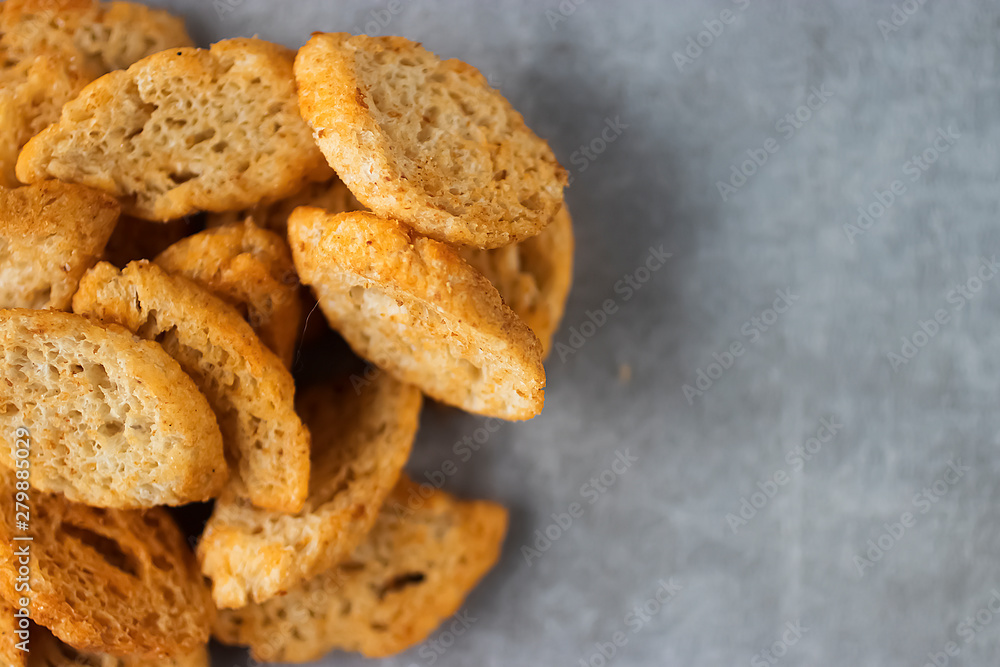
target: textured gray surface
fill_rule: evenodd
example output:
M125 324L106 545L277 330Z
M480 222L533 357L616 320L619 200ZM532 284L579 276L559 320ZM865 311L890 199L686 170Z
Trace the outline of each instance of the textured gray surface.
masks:
M545 13L560 3L405 0L381 33L398 33L476 65L505 92L575 174L568 197L579 231L576 281L560 343L608 298L618 309L575 354L552 358L545 415L528 424L505 426L466 462L452 448L482 423L449 410L428 409L412 467L417 477L453 458L460 472L445 485L458 493L498 499L513 508L513 524L501 566L474 593L465 607L477 622L441 654L429 644L386 665L601 665L595 644L624 639L610 665L923 665L931 653L958 665L995 665L1000 651L1000 620L985 611L975 632L966 624L1000 589L998 477L1000 280L972 283L967 297L953 291L1000 249L997 193L1000 174L1000 79L997 72L1000 5L983 2L926 3L884 35L878 21L893 21L890 2L685 2L589 0L552 28ZM360 29L390 2L224 0L233 10L221 13L208 0L161 2L184 9L199 40L254 34L298 47L313 30ZM530 566L520 550L575 500L585 512ZM631 299L614 287L660 245L673 255ZM620 448L639 458L606 492L592 495L580 487L609 466ZM717 185L770 139L768 161L723 201ZM910 361L894 371L888 358L938 313L945 322ZM859 236L844 231L895 179L901 195ZM573 154L617 118L628 127L592 162ZM799 466L794 451L816 433L824 417L844 425L806 461ZM627 615L671 578L682 589L650 618ZM680 69L672 56L705 29L705 20L721 34ZM939 128L956 135L925 172L909 160L933 146ZM764 506L734 532L725 516L739 513L742 497ZM881 538L890 549L861 574L855 559ZM695 385L699 370L718 376L702 396L685 397L683 384ZM808 100L818 107L798 128L782 119ZM727 370L708 366L738 341L744 351ZM771 318L776 289L795 296L787 312ZM764 504L754 493L768 479L784 481ZM951 459L970 469L946 482ZM780 659L761 654L785 635ZM339 654L325 664L352 665L363 661ZM224 654L218 664L247 664L238 654ZM928 487L936 502L914 497ZM712 24L728 8L730 24ZM801 640L785 628L801 622ZM830 99L808 98L814 87ZM886 522L899 538L885 538Z

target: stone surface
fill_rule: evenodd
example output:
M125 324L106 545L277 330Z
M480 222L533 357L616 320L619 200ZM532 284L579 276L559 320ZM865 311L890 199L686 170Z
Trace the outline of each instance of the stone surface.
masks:
M1000 279L975 281L982 260L1000 252L1000 76L997 71L1000 6L989 3L898 3L894 25L892 2L563 1L572 14L557 22L558 2L358 1L176 0L200 42L249 34L299 47L313 30L364 30L419 39L435 52L475 63L514 103L574 174L568 197L578 232L576 284L558 342L571 346L573 330L591 333L578 351L551 359L546 411L530 424L501 426L471 457L458 443L485 423L433 405L427 410L411 470L418 478L452 460L458 470L444 485L457 493L498 499L513 508L513 523L502 564L467 601L473 627L385 662L391 665L601 665L600 646L619 638L612 665L922 665L955 642L951 664L994 665L1000 648L1000 619L964 626L1000 589L1000 491L996 401L1000 392ZM584 513L529 565L521 549L576 501ZM617 282L634 273L659 246L673 255L633 294ZM638 458L602 493L582 487L612 465L618 450ZM672 579L681 590L649 617L629 615ZM622 130L591 160L579 148L598 141L610 121ZM726 514L739 515L742 498L762 506L733 532ZM609 299L616 310L595 332L583 323ZM924 345L894 370L887 354L903 354L902 336ZM719 186L752 157L745 182L722 196ZM858 207L878 207L894 198L880 216L858 226ZM826 443L810 442L824 419L840 425ZM869 567L858 561L879 538L888 549ZM702 395L685 396L684 384L697 388L699 371L715 376ZM710 366L737 342L743 351L727 369ZM353 656L336 655L326 665L365 665ZM925 170L911 161L926 151L936 160ZM780 290L792 306L769 313ZM689 39L706 44L681 61ZM800 465L795 450L802 445L815 451ZM226 653L226 664L247 664L240 653ZM948 472L949 461L965 467L960 478Z

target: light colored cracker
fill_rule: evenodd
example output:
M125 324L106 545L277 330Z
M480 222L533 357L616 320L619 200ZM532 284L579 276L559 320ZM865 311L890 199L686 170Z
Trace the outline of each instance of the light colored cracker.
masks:
M299 283L288 246L283 237L258 227L249 219L245 222L206 230L177 242L156 257L155 263L171 273L188 278L236 308L244 315L262 341L289 367L293 362L298 335L302 326L303 310Z
M350 555L369 532L387 495L393 489L407 460L417 429L422 398L419 390L383 374L356 391L348 381L308 388L298 400L299 413L309 426L313 440L312 471L309 496L301 513L285 514L258 510L225 494L216 503L197 549L203 572L213 581L213 598L219 608L234 608L276 597L328 569Z
M93 0L6 0L0 8L0 48L5 48L11 60L25 61L43 51L57 51L74 56L97 76L129 66L141 59L165 49L191 46L193 42L187 32L182 19L162 10L131 2L97 2Z
M86 187L50 181L13 189L0 188L0 308L67 309L83 273L99 259L118 219L119 205L112 197Z
M293 51L258 39L231 39L214 44L210 50L187 48L161 52L94 81L64 107L58 122L30 140L18 159L17 176L26 183L51 177L99 188L121 199L125 213L151 220L167 221L199 211L235 210L282 199L299 189L304 180L324 180L331 174L299 113L292 70Z
M158 342L195 381L215 411L234 473L229 483L258 507L289 512L300 511L307 494L309 474L309 434L294 411L294 384L291 376L277 357L267 349L235 309L183 277L169 275L155 265L142 261L132 263L120 272L106 261L98 264L85 275L73 302L73 311L124 326L141 337Z
M87 0L7 0L0 4L0 185L12 187L18 184L14 171L19 150L33 136L58 119L62 106L77 95L87 83L110 71L128 66L146 56L164 49L192 45L182 20L162 10L126 2L98 3Z
M363 210L364 206L356 199L344 183L335 175L331 180L309 183L292 196L270 205L260 205L239 212L209 213L206 217L206 223L209 228L243 221L249 217L259 226L285 237L287 233L287 221L293 210L300 206L313 206L334 213Z
M299 51L295 66L301 109L329 163L363 204L381 216L399 219L425 235L448 243L488 248L504 246L535 235L548 225L560 208L567 175L548 146L526 126L523 119L474 67L456 60L442 61L418 44L400 37L373 37L318 33Z
M118 327L104 327L73 314L54 311L1 310L0 319L0 431L10 442L0 449L0 465L11 468L21 465L14 452L14 436L20 427L28 430L30 481L35 489L66 494L69 499L103 507L134 508L182 504L210 499L220 491L228 475L222 440L213 412L194 383L162 349Z
M61 496L36 492L30 494L30 529L26 532L15 528L15 482L13 472L0 470L0 595L10 603L24 594L16 589L22 542L12 541L15 536L30 536L30 562L28 566L29 609L32 619L68 644L85 651L154 658L185 654L205 645L214 614L210 594L198 572L197 564L182 534L166 511L157 507L143 512L93 508L69 501Z
M550 349L553 336L562 318L572 282L574 241L571 217L565 205L553 222L536 236L511 246L490 250L464 248L459 251L467 262L482 272L498 290L505 301L532 329L541 342L546 355Z
M543 409L545 377L541 346L529 327L505 305L496 289L447 245L420 236L402 224L364 212L331 215L317 208L301 207L289 219L289 238L297 270L303 283L311 286L330 325L342 334L355 352L437 400L480 414L513 420L533 417Z
M210 667L210 658L207 645L203 645L188 653L177 657L155 658L136 656L117 657L105 654L77 650L62 642L45 629L37 626L33 630L31 640L31 658L28 667Z
M498 560L507 525L507 512L503 507L487 501L461 501L446 493L402 478L383 508L373 531L350 559L283 596L237 610L220 612L214 633L225 644L249 645L257 660L304 662L315 660L334 649L359 652L368 657L384 657L398 653L424 640L443 620L457 612L468 593Z
M71 57L59 52L43 53L5 69L0 69L0 186L13 187L20 185L15 173L15 167L20 151L30 138L58 119L62 106L78 94L96 75ZM4 50L0 44L0 59L5 58Z

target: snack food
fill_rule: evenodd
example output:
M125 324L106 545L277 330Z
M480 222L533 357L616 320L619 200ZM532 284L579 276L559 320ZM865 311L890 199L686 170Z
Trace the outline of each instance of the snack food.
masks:
M134 262L121 271L103 261L87 272L73 301L73 311L126 327L141 337L158 342L196 382L215 411L233 469L230 483L238 495L248 498L258 507L291 512L300 511L308 490L309 468L309 434L293 410L294 387L292 377L274 354L263 345L246 322L231 307L184 278L170 275L155 265L144 261Z
M461 501L444 492L419 485L403 477L387 501L370 536L347 561L281 596L259 605L219 613L214 635L222 642L249 646L257 660L304 662L317 659L334 648L359 652L368 657L391 656L423 640L443 619L455 613L470 590L496 562L507 529L506 509L486 501Z
M27 142L18 159L17 176L26 183L52 177L101 189L121 199L125 213L150 220L167 221L199 211L235 210L282 199L300 188L303 180L325 180L331 174L299 113L292 70L293 51L258 39L232 39L216 43L209 49L184 48L157 53L122 71L112 72L93 82L63 108L59 121Z
M155 263L170 273L186 277L238 309L244 315L260 338L287 366L291 366L303 315L298 282L288 245L281 236L258 227L249 219L244 222L213 228L183 239L166 249L156 257Z
M526 127L522 116L472 66L457 60L443 61L416 43L401 37L376 37L318 33L300 50L295 63L301 109L328 161L361 202L378 215L398 219L425 235L449 243L486 248L500 247L534 236L550 223L560 208L567 176L547 144Z
M468 263L482 272L498 290L506 303L529 325L539 339L546 355L550 349L552 338L561 320L572 281L574 240L571 217L565 205L552 223L536 236L513 245L491 250L464 248L459 251Z
M158 346L138 338L119 327L104 327L76 315L54 311L4 310L0 312L0 430L13 435L20 427L29 431L31 484L35 489L66 494L67 498L101 507L136 508L165 504L174 505L209 499L219 492L228 475L219 428L206 400L176 362ZM12 469L18 466L13 447L1 447L0 465Z
M213 598L219 608L234 608L275 597L330 568L349 555L370 530L385 499L395 485L408 458L417 429L422 397L419 390L383 374L356 391L346 377L334 385L319 385L305 390L297 403L298 412L309 426L313 440L310 492L303 509L294 515L258 510L226 494L218 500L197 549L203 572L213 581Z
M528 327L503 302L496 289L450 247L419 235L397 222L364 211L331 215L317 208L301 207L289 219L289 238L295 264L303 283L311 286L328 321L361 356L436 399L474 413L515 420L533 417L543 408L545 376L540 343Z
M92 0L7 0L0 4L0 185L13 186L18 184L14 172L18 151L32 136L57 120L62 106L76 95L87 83L110 71L127 67L144 57L167 48L192 46L192 42L181 20L165 11L127 2L99 3Z
M14 474L9 471L0 471L0 596L9 602L22 598L16 583L17 575L14 535L31 535L29 579L31 620L50 629L59 639L80 650L153 658L184 655L205 644L214 613L209 592L198 573L197 565L184 538L166 511L157 507L143 512L93 508L69 501L59 495L32 493L30 531L15 530Z
M114 199L104 193L80 186L53 181L47 181L11 190L0 186L0 308L67 309L83 273L99 259L118 219L120 206Z
M176 657L154 658L139 656L118 657L105 654L77 650L62 642L44 628L37 626L32 629L30 644L31 648L30 661L27 667L210 667L210 659L207 645L203 645L188 653Z
M474 67L436 56L406 38L316 34L299 53L255 38L225 40L205 49L193 49L180 19L131 3L87 0L6 0L0 4L0 429L21 444L0 454L0 664L24 667L208 667L208 634L249 648L259 660L308 661L337 648L374 657L393 655L425 639L498 560L508 521L506 510L490 501L462 501L403 475L417 432L424 395L480 415L512 420L531 419L543 409L545 381L543 358L564 310L572 274L573 230L562 196L568 177L547 145ZM31 655L15 650L16 606L30 608ZM315 303L346 343L329 329L299 345ZM28 566L14 556L21 536L34 539ZM372 364L348 378L346 368L361 365L348 346ZM31 581L30 600L18 598L18 577ZM6 191L17 175L31 185ZM296 395L296 381L319 383ZM214 505L161 508L207 500Z

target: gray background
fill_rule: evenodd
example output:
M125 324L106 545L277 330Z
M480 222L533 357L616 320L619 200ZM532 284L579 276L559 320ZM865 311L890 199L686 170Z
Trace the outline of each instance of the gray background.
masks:
M512 508L512 525L502 562L466 602L475 623L443 653L413 650L388 665L578 665L621 630L627 640L610 665L772 665L761 652L780 640L788 622L805 628L777 665L920 665L955 641L951 665L996 665L1000 649L1000 618L968 634L960 624L986 606L1000 582L997 396L1000 392L1000 280L986 281L968 301L950 293L1000 248L997 195L1000 165L1000 80L997 73L1000 8L996 2L928 2L884 36L878 22L893 19L890 2L585 1L553 27L545 10L559 11L557 0L485 2L402 0L400 11L374 32L415 38L439 54L471 61L505 93L575 175L567 197L577 223L576 280L559 343L608 298L619 308L575 354L550 359L546 410L531 423L503 426L468 462L458 462L452 445L483 422L436 406L427 409L411 471L418 476L452 458L460 469L445 487L467 496L495 498ZM234 7L222 13L208 0L177 1L199 42L252 34L298 47L312 30L361 30L389 1L223 0ZM530 566L520 550L572 503L583 501L584 513ZM780 148L725 202L716 184L771 137ZM613 285L645 262L649 246L661 245L674 256L627 302ZM746 351L700 396L687 400L681 388L738 340ZM907 188L868 231L850 240L844 229L897 178ZM909 362L895 371L887 358L940 309L948 319ZM639 459L590 505L580 486L607 468L620 448ZM735 533L725 519L777 472L787 482ZM679 68L672 57L727 8L734 18L693 61ZM799 471L785 457L815 433L823 417L844 425ZM626 615L671 577L682 590L637 629ZM914 518L883 556L861 574L855 562L906 511ZM609 117L628 126L585 170L573 152L597 138ZM960 137L913 181L905 163L932 146L939 127ZM814 85L833 95L790 135L778 122L805 102ZM798 298L755 342L747 332L786 287ZM970 468L931 506L913 499L943 477L951 459ZM219 665L246 665L241 653L220 653ZM325 664L363 664L341 653Z

